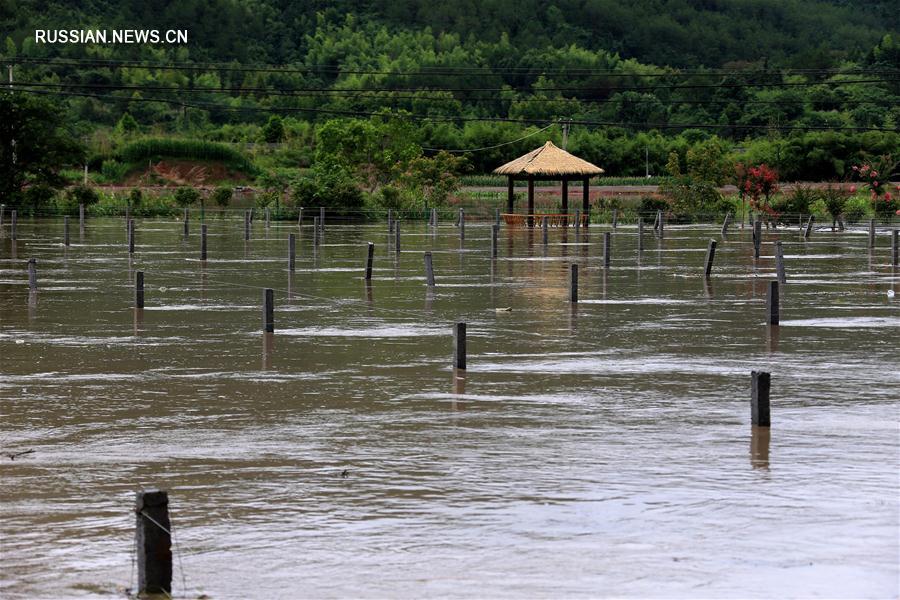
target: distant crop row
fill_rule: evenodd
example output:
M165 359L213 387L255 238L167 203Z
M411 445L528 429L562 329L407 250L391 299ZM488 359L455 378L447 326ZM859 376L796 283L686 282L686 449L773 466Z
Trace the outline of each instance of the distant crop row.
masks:
M129 143L119 151L119 157L123 162L133 163L165 157L198 160L220 161L230 166L249 173L255 172L255 168L251 161L238 150L224 144L200 140L190 140L170 138L148 138Z

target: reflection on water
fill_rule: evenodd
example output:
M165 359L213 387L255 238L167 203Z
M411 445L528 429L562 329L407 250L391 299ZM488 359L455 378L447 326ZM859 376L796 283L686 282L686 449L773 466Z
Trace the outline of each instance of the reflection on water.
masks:
M58 221L19 221L20 241L0 239L0 453L34 452L0 460L0 597L106 597L131 584L132 493L143 486L168 488L188 594L225 598L485 596L890 597L898 596L898 415L900 301L886 295L899 281L884 243L870 253L865 236L822 231L805 244L795 229L765 232L759 260L754 262L750 231L735 230L718 245L713 277L704 283L703 262L708 241L720 228L666 226L664 242L646 228L642 261L635 228L621 225L613 232L613 268L603 269L603 226L584 231L551 229L545 253L541 233L501 229L497 259L490 258L490 227L468 222L465 243L450 222L435 233L422 223L403 222L402 253L384 225L331 226L316 248L308 224L297 238L297 263L292 273L283 254L295 223L258 224L246 245L241 221L209 220L208 260L198 261L199 228L184 240L181 220L139 222L135 257L129 261L121 219L91 220L79 244L63 249ZM784 287L781 327L765 326L765 288L775 276L772 243L782 239L791 281ZM750 428L749 371L771 371L773 430ZM468 372L451 370L452 322L467 322ZM275 289L276 333L262 335L260 288ZM147 308L133 310L133 273L146 272ZM29 295L25 262L33 256L40 266L38 294ZM362 258L368 241L376 244L373 280L365 285ZM579 264L579 303L568 303L568 265ZM433 252L437 286L428 291L422 267L424 250Z

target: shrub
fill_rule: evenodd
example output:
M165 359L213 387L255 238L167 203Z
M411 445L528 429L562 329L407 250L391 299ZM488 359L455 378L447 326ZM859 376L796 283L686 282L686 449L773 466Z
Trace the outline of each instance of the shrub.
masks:
M381 188L378 193L374 195L376 204L382 208L398 210L403 208L403 201L400 189L394 186L386 185Z
M335 167L329 168L314 168L311 175L299 178L295 183L292 189L292 199L296 207L323 207L341 212L347 212L361 208L364 203L363 193L355 181L345 170Z
M645 196L641 198L638 210L641 215L652 214L659 210L663 210L665 211L669 209L669 204L665 199L652 196Z
M194 188L188 187L179 187L174 194L174 202L183 208L192 205L200 200L200 192Z
M230 187L222 186L214 190L211 195L211 199L218 207L225 208L229 205L233 195L233 191Z
M822 198L817 199L808 206L808 211L818 220L825 220L830 216L826 202Z
M119 162L115 160L103 160L101 168L101 179L106 182L117 182L122 180L128 172L128 165Z
M849 223L856 223L864 217L870 214L871 202L864 197L858 196L851 196L844 204L843 210L845 220Z
M122 160L132 163L139 162L143 164L149 159L155 159L163 157L181 158L199 160L213 160L223 162L246 172L255 172L253 165L242 153L232 147L222 144L200 140L186 140L170 138L149 138L133 142L123 147L119 154Z
M35 212L40 213L46 210L52 205L57 193L53 187L43 184L37 184L29 187L24 191L24 208L33 214Z
M798 185L789 194L784 194L776 199L773 203L773 207L783 214L798 214L811 212L810 205L821 198L820 192L808 186L802 186Z
M97 203L100 199L99 194L91 187L83 185L76 185L66 191L65 197L67 204L73 206L77 209L80 204L84 204L86 208Z
M143 198L143 191L139 188L132 188L129 193L128 202L131 207L138 207L142 204Z

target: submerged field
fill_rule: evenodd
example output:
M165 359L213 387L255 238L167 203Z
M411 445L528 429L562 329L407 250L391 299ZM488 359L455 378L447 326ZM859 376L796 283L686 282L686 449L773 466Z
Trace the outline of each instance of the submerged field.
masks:
M63 248L61 220L19 221L18 240L0 239L0 595L6 598L106 597L132 587L133 493L142 487L169 489L177 546L175 596L225 598L488 596L881 597L898 595L898 443L900 299L887 294L900 288L884 229L870 251L864 230L817 231L805 242L795 228L764 232L761 259L754 261L749 229L721 238L718 226L667 227L661 241L648 229L639 254L635 226L621 226L612 233L611 267L603 269L603 225L581 232L552 229L546 247L539 232L502 228L497 259L491 259L489 227L467 223L465 241L450 223L433 230L420 223L403 223L400 253L384 225L329 225L316 248L308 226L257 223L247 243L239 219L210 221L209 260L199 262L199 224L184 239L180 221L138 221L136 252L129 260L122 219L91 219L83 236L73 227L71 247ZM772 373L772 431L750 428L749 373L756 368ZM774 277L773 241L784 243L788 282L782 291L781 326L765 326L765 284ZM451 371L451 324L468 323L468 371ZM275 289L275 340L261 336L262 288ZM568 264L580 264L580 303L568 302ZM146 309L132 309L135 272L146 274ZM437 286L429 294L423 272L423 251L433 251ZM707 240L719 240L712 279L702 278ZM377 244L371 287L362 280L367 241ZM29 296L24 261L37 258L39 292ZM299 233L296 271L288 271L286 239Z

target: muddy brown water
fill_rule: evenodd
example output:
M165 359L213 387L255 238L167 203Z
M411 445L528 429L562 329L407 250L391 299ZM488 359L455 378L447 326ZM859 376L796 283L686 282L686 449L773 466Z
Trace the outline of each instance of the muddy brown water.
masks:
M765 233L761 260L754 262L749 229L721 240L716 226L668 227L662 242L648 234L638 257L635 227L620 226L613 236L612 268L602 270L603 225L581 234L552 230L546 249L538 232L502 229L498 259L491 261L489 227L468 223L464 244L451 224L433 233L422 224L405 223L398 256L383 225L329 226L316 253L307 227L298 239L297 272L289 276L286 255L291 224L254 225L253 240L243 243L241 221L210 221L209 262L198 262L199 226L184 240L178 221L138 221L136 254L130 262L121 219L91 220L83 237L72 227L72 247L63 249L61 220L19 220L19 240L0 239L0 596L7 598L111 597L133 586L134 490L159 487L169 490L176 541L175 596L223 598L371 597L897 597L898 591L900 340L900 279L891 266L886 231L872 253L864 231L817 231L804 243L796 228ZM750 428L749 374L754 368L772 372L772 431ZM789 281L783 290L781 326L765 326L765 284L774 277L772 241L783 240ZM468 322L468 372L460 378L450 370L453 321ZM275 288L275 335L268 348L260 331L263 287ZM134 272L146 273L146 309L138 316L132 308ZM568 264L580 264L580 303L567 302ZM720 239L710 284L700 276L709 238ZM433 251L437 288L426 293L422 251ZM362 279L367 240L377 244L371 289ZM37 258L39 291L29 296L25 263Z

